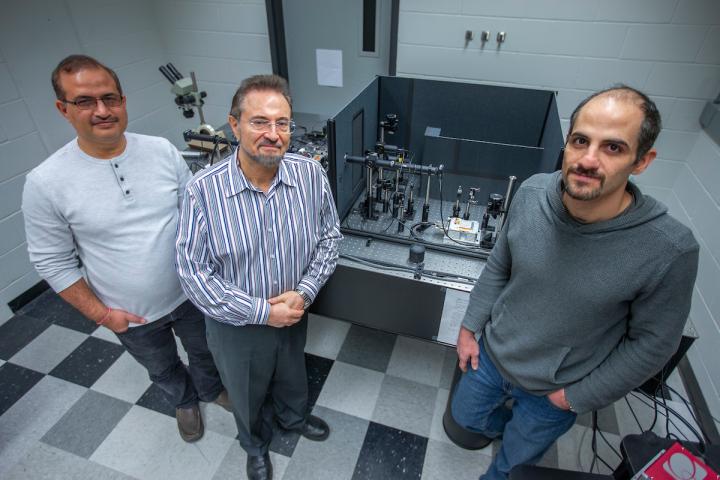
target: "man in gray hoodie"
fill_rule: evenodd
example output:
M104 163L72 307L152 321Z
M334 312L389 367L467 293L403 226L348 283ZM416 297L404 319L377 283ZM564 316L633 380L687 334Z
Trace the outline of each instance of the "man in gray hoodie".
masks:
M653 144L662 126L656 105L644 94L624 85L596 93L581 103L572 114L561 171L536 175L524 182L513 199L507 223L472 293L456 346L463 375L451 402L453 417L462 426L491 438L502 437L504 443L482 480L505 479L514 465L536 463L553 443L573 425L577 414L608 406L658 372L677 349L689 310L697 268L699 247L689 229L668 215L666 206L640 192L628 177L642 173L657 156ZM514 399L512 410L504 406L509 397Z

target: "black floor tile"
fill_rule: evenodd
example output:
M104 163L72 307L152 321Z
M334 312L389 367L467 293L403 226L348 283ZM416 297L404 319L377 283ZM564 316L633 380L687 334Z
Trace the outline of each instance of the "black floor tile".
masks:
M0 415L3 414L29 390L45 376L41 373L10 363L5 363L0 368Z
M353 480L388 479L421 479L428 439L414 434L372 422L370 422L353 476Z
M103 375L124 351L123 346L94 337L89 337L49 373L53 376L87 387L92 386L99 377Z
M326 358L306 353L305 354L309 393L308 398L308 411L311 411L315 404L321 392L323 386L328 376L334 361Z
M4 360L8 360L51 325L48 321L22 314L18 314L7 320L4 324L0 325L0 358Z
M158 386L154 383L152 383L135 404L169 416L175 419L175 407L169 401L165 392Z
M42 280L30 288L17 297L8 302L8 307L12 310L13 314L31 302L44 292L50 288L46 281Z
M300 434L295 432L288 431L281 428L275 423L273 429L273 436L269 448L273 452L283 455L287 457L291 457L300 438Z
M46 320L54 324L72 329L83 333L90 334L99 327L96 324L86 318L77 310L51 290L47 290L23 308L18 312Z
M347 363L378 371L384 373L390 360L395 343L396 335L355 325L352 325L347 335L338 355L337 360Z

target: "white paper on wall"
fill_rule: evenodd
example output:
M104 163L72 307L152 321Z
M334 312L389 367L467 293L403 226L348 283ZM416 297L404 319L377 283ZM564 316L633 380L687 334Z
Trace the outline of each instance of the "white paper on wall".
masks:
M342 50L316 49L317 81L319 86L343 87L342 57Z

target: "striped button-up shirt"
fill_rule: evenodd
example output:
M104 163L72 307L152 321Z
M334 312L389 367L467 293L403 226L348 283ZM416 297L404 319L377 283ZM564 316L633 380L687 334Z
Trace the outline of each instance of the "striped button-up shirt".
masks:
M194 304L209 317L233 325L266 324L271 309L267 299L294 289L300 290L313 300L334 270L338 255L338 242L342 239L337 213L326 174L318 162L298 155L286 154L267 193L252 185L237 166L237 150L228 159L196 175L187 186L178 224L176 263L182 287Z

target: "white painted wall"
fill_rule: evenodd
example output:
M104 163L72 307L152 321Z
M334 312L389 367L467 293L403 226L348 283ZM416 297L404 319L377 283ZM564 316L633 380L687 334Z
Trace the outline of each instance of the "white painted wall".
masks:
M187 75L192 68L198 73L201 88L208 92L208 120L217 125L224 123L234 89L246 75L271 72L264 1L185 2L165 0L30 0L17 1L2 0L0 20L0 323L12 315L5 304L40 280L28 261L20 202L26 173L58 148L74 137L74 131L53 107L54 95L50 83L50 73L60 59L72 53L84 53L95 57L117 71L128 99L129 131L164 136L179 146L183 144L180 132L199 124L198 117L186 121L175 106L168 82L156 68L171 61Z
M698 119L705 102L720 93L720 2L712 0L510 0L491 2L476 0L401 0L397 70L399 75L557 90L559 111L566 131L572 110L587 94L621 81L646 92L657 102L665 125L656 145L660 156L647 172L635 178L641 187L669 205L671 213L693 229L702 246L699 273L690 316L701 337L690 350L689 357L715 417L720 419L720 364L717 353L720 343L720 233L720 149L700 129ZM491 40L482 46L479 35L484 29L492 32ZM494 37L500 30L507 33L506 42L499 46ZM472 30L476 38L466 46L464 39L465 30Z
M672 214L692 229L701 246L699 270L690 316L699 336L688 355L714 416L720 419L720 363L717 351L720 346L720 296L717 289L720 284L720 147L704 132L700 132L686 163L682 167L666 201Z

